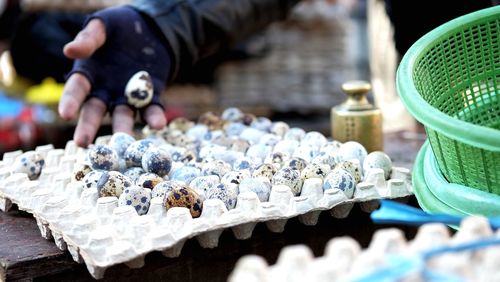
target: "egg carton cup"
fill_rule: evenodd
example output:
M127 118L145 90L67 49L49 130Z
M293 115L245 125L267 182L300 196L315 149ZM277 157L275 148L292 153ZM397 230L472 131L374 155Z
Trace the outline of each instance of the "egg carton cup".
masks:
M144 258L149 252L158 251L168 257L179 257L186 239L195 238L203 248L217 248L220 235L226 229L231 229L236 239L243 240L250 238L257 223L264 222L271 232L283 232L288 219L296 217L305 225L316 225L321 211L329 211L331 215L337 218L346 218L356 202L365 212L370 212L378 208L380 199L407 199L412 193L410 170L393 166L391 178L386 181L383 169L372 169L366 172L366 176L363 182L357 184L353 199L348 199L343 191L335 188L323 191L321 178L305 179L301 196L294 196L290 188L284 185L273 185L268 202L261 202L255 192L243 192L238 195L236 207L228 211L223 201L216 199L208 199L203 202L203 209L200 218L193 218L187 208L177 207L166 210L161 198L153 198L147 215L139 216L132 206L118 206L118 199L114 197L99 197L96 189L84 189L82 181L71 182L71 174L74 164L85 158L86 150L76 147L73 141L69 141L65 149L55 149L50 145L37 147L36 151L45 155L46 165L37 180L30 180L25 173L12 173L10 168L15 158L23 152L18 151L5 154L0 169L0 209L7 212L13 203L23 210L34 215L42 236L47 239L53 239L59 249L68 251L76 262L85 263L91 275L97 279L102 278L106 269L113 265L123 263L132 268L141 268L144 264Z
M406 282L433 281L500 281L500 231L494 233L486 218L472 216L462 220L459 231L452 236L447 225L439 223L430 223L421 226L413 240L407 241L404 232L396 228L381 229L375 232L368 247L364 249L351 237L339 237L331 239L326 245L323 257L315 257L310 249L304 245L288 246L282 249L275 264L270 266L262 257L255 255L247 255L240 259L228 279L229 282L252 281L292 282L297 281L402 281Z

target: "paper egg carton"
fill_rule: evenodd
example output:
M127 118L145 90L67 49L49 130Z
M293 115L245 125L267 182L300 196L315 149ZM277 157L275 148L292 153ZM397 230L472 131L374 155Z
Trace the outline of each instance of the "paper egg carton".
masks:
M132 268L143 267L145 254L158 250L168 257L178 257L186 240L194 237L203 248L217 248L219 237L224 229L230 228L237 239L244 240L251 237L254 228L258 222L264 222L271 232L283 232L288 218L297 217L304 225L315 225L321 212L329 211L333 217L344 218L348 216L354 204L358 203L363 211L370 212L377 208L379 199L404 198L412 194L410 170L393 166L390 180L386 180L382 169L372 169L367 172L363 182L357 184L353 199L348 199L343 191L336 189L323 190L321 178L305 179L300 196L294 196L289 187L284 185L273 185L268 202L260 202L255 192L245 192L238 195L236 207L228 211L223 201L216 199L208 199L203 202L203 210L200 218L193 218L187 208L177 207L166 210L161 198L153 198L147 215L139 216L132 206L118 206L118 199L114 197L99 197L96 189L83 189L83 182L71 182L73 166L86 158L87 150L75 146L74 141L69 141L64 149L54 149L52 145L40 146L35 149L45 158L45 166L37 180L29 180L25 173L12 173L12 164L21 151L6 153L0 166L0 209L7 211L12 203L17 204L19 208L33 214L43 238L52 239L61 250L68 250L76 262L85 263L91 275L97 279L102 278L106 269L113 265L123 263Z
M255 255L248 255L241 258L237 263L228 280L230 282L285 281L289 282L298 281L402 281L406 282L435 281L500 281L500 231L493 232L487 219L482 217L470 217L463 220L457 233L451 236L448 226L438 223L430 223L421 226L413 240L407 242L404 232L396 228L381 229L375 232L367 249L362 249L358 243L351 237L340 237L331 239L327 244L323 256L315 258L311 250L306 245L296 245L283 248L278 257L276 264L270 266L262 257Z

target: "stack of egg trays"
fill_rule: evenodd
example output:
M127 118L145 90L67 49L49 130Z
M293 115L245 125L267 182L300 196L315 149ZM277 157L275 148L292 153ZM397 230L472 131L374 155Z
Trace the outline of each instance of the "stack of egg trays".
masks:
M473 216L463 219L458 230L454 235L450 235L450 228L440 223L428 223L421 226L413 240L407 241L404 233L400 229L394 228L381 229L375 232L367 249L361 249L360 245L351 237L339 237L331 239L326 245L324 255L320 257L314 257L312 251L305 245L288 246L282 249L275 264L270 266L262 257L255 255L248 255L240 258L229 278L228 282L255 281L291 282L298 281L320 282L327 281L401 281L405 282L436 281L500 281L500 228L495 234L491 228L489 222L485 217Z
M271 232L283 232L288 219L296 217L305 225L316 225L319 216L322 211L330 211L331 215L337 218L344 218L348 216L354 204L359 203L362 210L369 213L378 207L380 199L405 199L412 194L411 173L407 168L392 167L391 179L386 180L382 169L373 169L367 172L365 180L356 186L354 197L349 200L340 189L331 189L323 191L321 178L306 179L303 186L301 196L294 196L288 186L278 185L272 187L269 201L261 203L254 192L245 192L238 195L236 208L228 211L223 202L217 199L204 200L201 217L193 219L187 208L177 207L166 210L160 198L153 198L148 213L142 216L138 215L132 206L118 206L117 197L98 197L96 189L83 189L83 183L70 181L74 164L86 158L87 150L76 146L73 141L69 141L64 149L55 149L51 144L37 147L35 151L43 155L45 160L45 165L38 180L29 180L25 173L11 173L11 167L17 157L24 152L18 151L5 153L0 165L0 210L7 211L14 202L18 208L34 215L42 236L47 239L53 239L60 250L68 250L76 262L81 263L85 262L90 274L97 279L102 278L106 269L113 265L123 263L132 268L141 268L144 264L144 258L149 252L160 251L167 257L178 257L186 240L194 236L203 248L217 248L219 237L224 229L231 228L235 237L241 240L249 239L257 222L264 222Z

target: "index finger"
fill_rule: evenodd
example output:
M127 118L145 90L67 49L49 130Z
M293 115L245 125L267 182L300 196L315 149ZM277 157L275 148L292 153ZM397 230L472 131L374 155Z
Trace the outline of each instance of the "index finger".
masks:
M93 53L105 43L106 39L106 30L105 25L102 20L95 18L90 20L83 30L78 33L74 40L65 45L63 51L66 56L71 59L86 58L90 57Z
M64 87L63 94L59 102L58 111L61 117L66 120L69 120L74 118L78 112L82 104L86 97L89 93L91 88L91 84L85 76L79 73L73 73L69 78Z

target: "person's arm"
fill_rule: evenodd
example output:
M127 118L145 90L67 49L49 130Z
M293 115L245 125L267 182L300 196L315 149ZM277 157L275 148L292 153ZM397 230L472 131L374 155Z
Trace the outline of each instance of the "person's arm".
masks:
M127 82L134 73L144 70L151 74L154 87L153 103L139 111L150 127L158 130L166 125L165 115L159 103L159 96L167 81L174 79L179 69L191 67L197 61L237 42L260 30L272 22L282 19L298 0L178 0L174 1L144 0L127 7L117 7L97 12L74 40L65 46L64 51L66 56L75 60L74 67L66 83L63 95L59 104L59 113L63 119L74 119L79 113L79 119L74 135L75 142L80 146L86 147L93 141L104 115L107 111L111 111L113 131L131 133L136 109L127 104L124 98L124 89Z
M171 48L173 54L171 80L175 78L180 68L188 68L201 59L211 55L221 48L231 47L252 35L262 30L272 22L284 19L292 8L300 0L205 0L191 1L137 0L131 5L154 22L155 26L159 27L166 40Z

